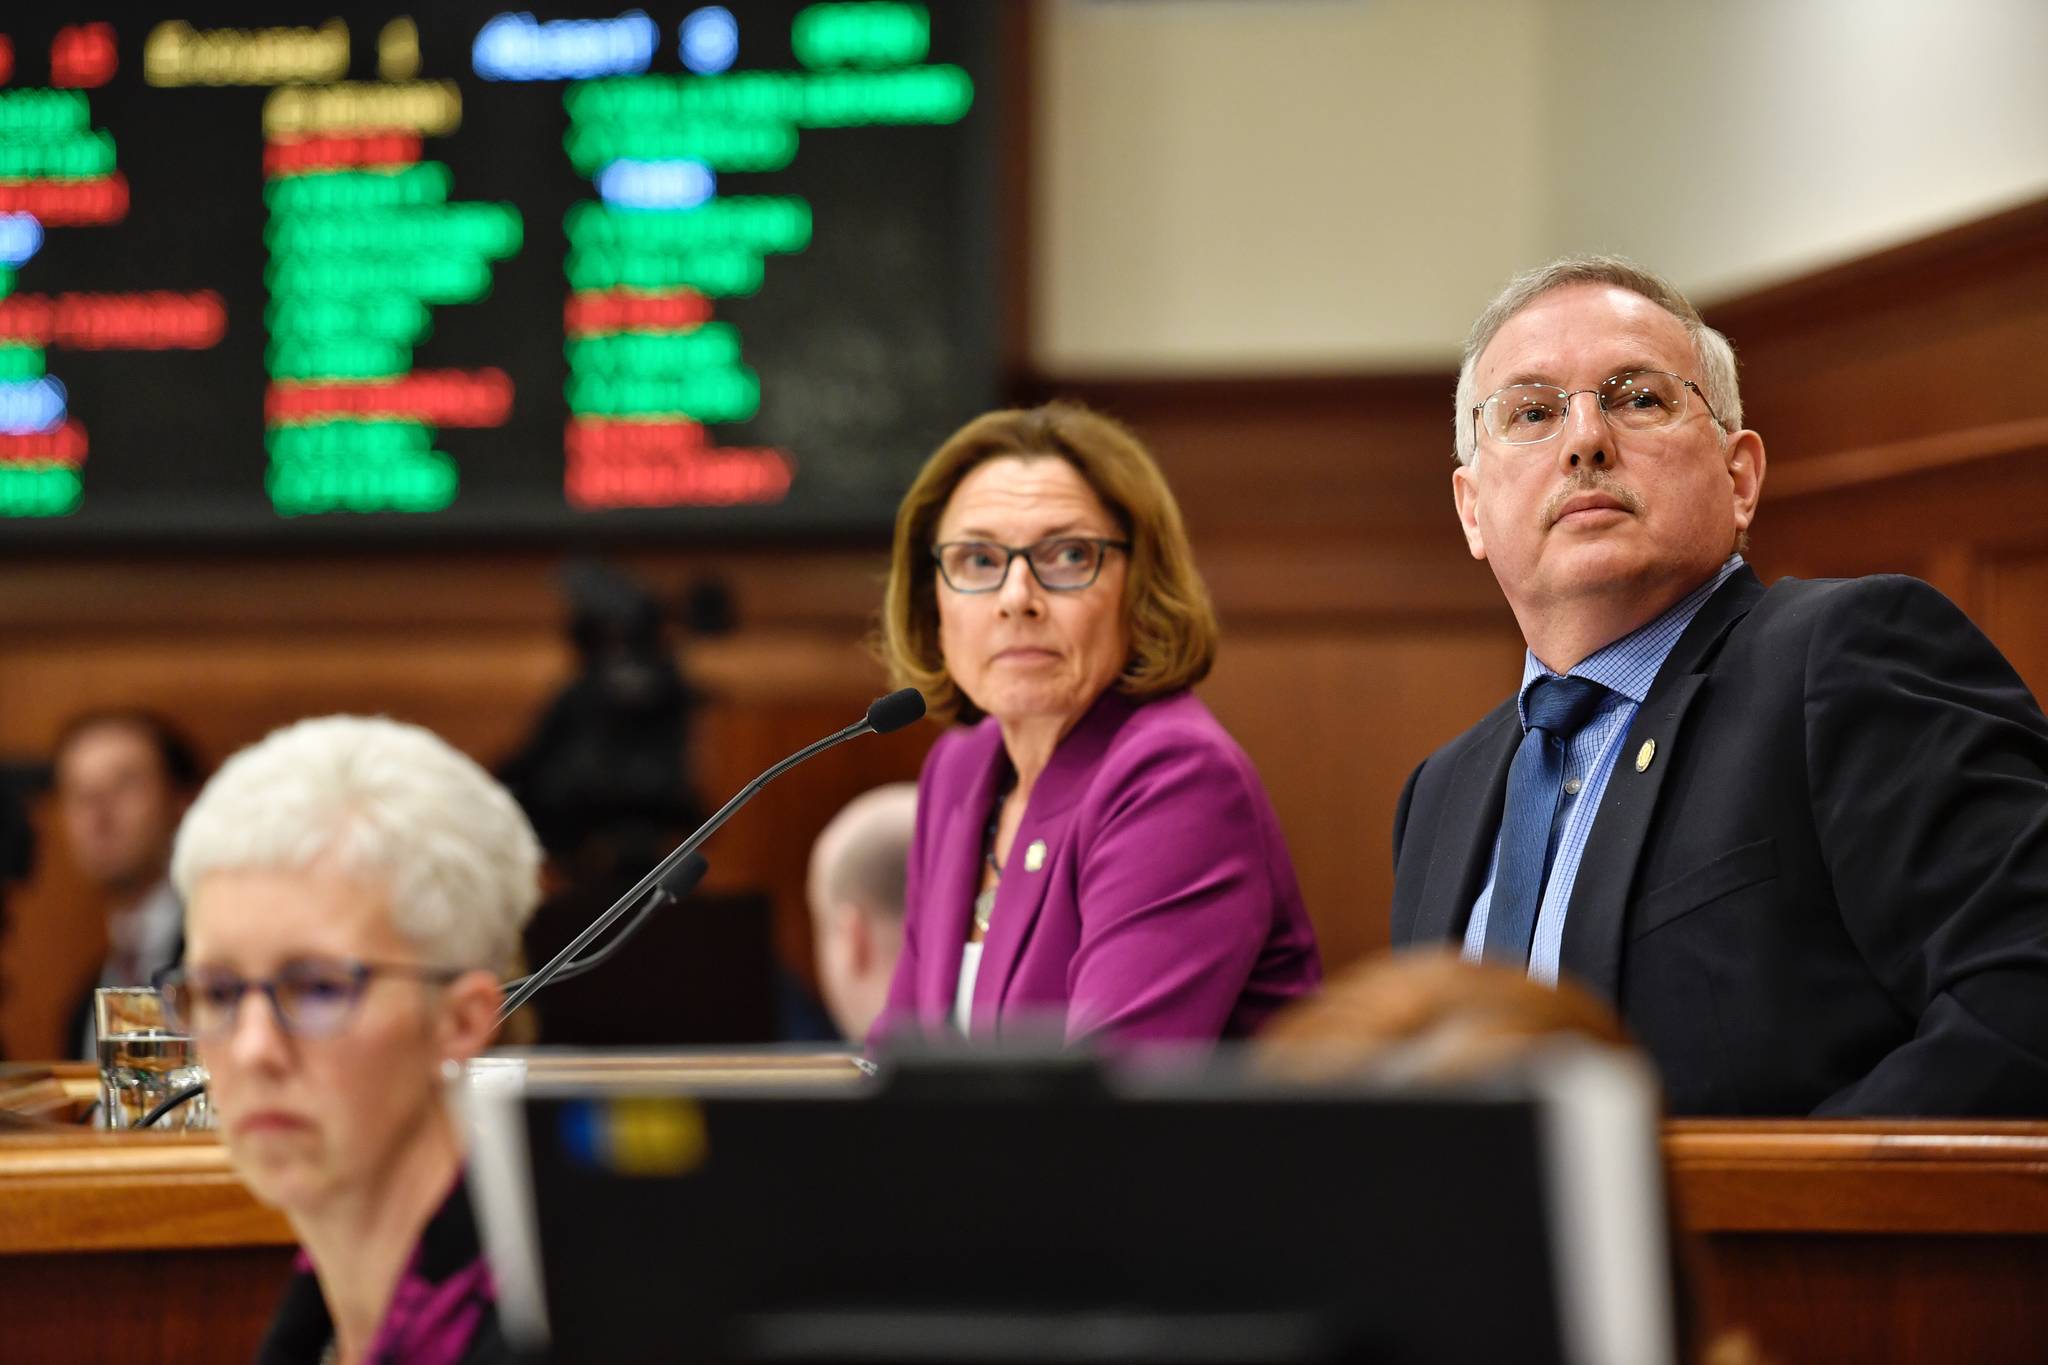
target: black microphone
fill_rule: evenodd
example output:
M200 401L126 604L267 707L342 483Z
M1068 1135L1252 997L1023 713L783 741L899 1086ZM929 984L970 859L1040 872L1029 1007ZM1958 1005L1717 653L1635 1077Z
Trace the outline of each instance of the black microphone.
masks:
M863 722L868 730L878 734L886 734L909 725L926 715L926 703L921 693L914 688L903 688L875 700L867 709Z
M614 921L643 902L654 889L668 884L670 876L719 828L766 785L791 768L821 752L866 733L887 733L904 727L925 715L925 700L915 688L903 688L871 702L863 718L785 758L752 780L548 963L512 987L499 1013L500 1022L567 969L572 957Z

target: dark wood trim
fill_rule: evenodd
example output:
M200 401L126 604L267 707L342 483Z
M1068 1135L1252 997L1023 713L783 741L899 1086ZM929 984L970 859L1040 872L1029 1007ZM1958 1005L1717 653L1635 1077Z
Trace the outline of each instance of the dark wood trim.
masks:
M565 608L556 580L565 556L559 551L523 550L461 555L410 550L377 556L273 555L248 560L169 554L65 558L33 561L9 569L8 591L0 594L0 629L94 634L212 631L231 633L307 630L334 632L395 627L428 628L469 636L511 629L552 629L564 619ZM669 601L699 579L718 578L730 588L744 628L843 630L873 613L887 565L886 545L864 549L607 555Z
M999 144L1002 149L997 188L998 358L1002 391L1007 394L1018 388L1018 377L1028 372L1034 333L1037 237L1034 210L1039 197L1035 83L1039 71L1043 25L1040 0L1009 0L1001 5L998 29L1000 79Z
M1167 404L1213 409L1349 406L1360 409L1375 400L1441 402L1448 427L1455 383L1454 367L1440 370L1290 372L1248 376L1240 373L1206 375L1060 374L1034 370L1019 376L1014 393L1020 403L1037 403L1059 398L1076 399L1110 412L1120 409L1153 409Z
M1867 311L1871 299L1892 291L1921 295L1942 292L1957 274L1983 275L2005 260L2019 258L2037 262L2048 249L2048 198L2043 198L1778 283L1718 300L1700 310L1710 323L1739 341L1743 336L1784 332L1840 308Z
M1838 492L1848 489L2015 456L2041 457L2048 454L2048 419L2035 418L1949 432L1930 437L1807 457L1766 475L1766 498L1778 502Z
M295 1240L282 1215L255 1202L232 1169L225 1150L213 1135L161 1135L69 1132L0 1138L0 1193L9 1215L0 1221L0 1255L290 1245Z
M1668 1124L1665 1147L1683 1225L1694 1233L1763 1232L1918 1234L2048 1234L2048 1124L2036 1122L1836 1122L1788 1121L1679 1121Z
M314 558L249 565L165 558L30 564L10 571L8 592L0 595L0 630L98 639L114 631L133 641L168 636L269 637L305 630L313 622L324 636L426 630L453 641L554 632L565 612L553 581L560 559L538 553L464 562L412 556L360 562ZM1308 624L1505 619L1505 608L1484 572L1436 572L1432 566L1469 570L1447 510L1442 522L1407 533L1367 535L1345 529L1212 538L1200 546L1204 575L1227 626L1296 629ZM670 600L694 580L715 575L728 585L748 635L854 641L875 615L888 558L880 548L870 553L816 552L741 558L652 557L620 562ZM685 642L693 656L731 652L724 640ZM152 582L147 596L134 591L138 572ZM251 572L261 575L265 591L248 591Z

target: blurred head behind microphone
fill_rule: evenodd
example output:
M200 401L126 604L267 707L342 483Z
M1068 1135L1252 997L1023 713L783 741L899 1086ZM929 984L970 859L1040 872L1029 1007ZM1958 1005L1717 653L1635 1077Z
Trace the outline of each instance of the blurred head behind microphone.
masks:
M1465 961L1451 949L1426 949L1376 955L1333 977L1322 993L1289 1006L1264 1028L1253 1045L1254 1066L1265 1075L1310 1084L1356 1079L1390 1082L1455 1083L1511 1071L1545 1049L1563 1042L1635 1051L1635 1046L1611 1008L1567 979L1552 986L1532 981L1522 969ZM1691 1288L1698 1282L1684 1236L1672 1216L1670 1254L1683 1359L1701 1365L1769 1365L1740 1331L1711 1331Z

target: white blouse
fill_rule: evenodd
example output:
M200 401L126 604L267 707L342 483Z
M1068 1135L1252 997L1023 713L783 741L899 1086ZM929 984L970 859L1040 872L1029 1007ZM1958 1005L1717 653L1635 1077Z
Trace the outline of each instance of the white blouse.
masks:
M952 1020L963 1037L969 1035L974 991L983 955L984 942L969 942L964 945Z

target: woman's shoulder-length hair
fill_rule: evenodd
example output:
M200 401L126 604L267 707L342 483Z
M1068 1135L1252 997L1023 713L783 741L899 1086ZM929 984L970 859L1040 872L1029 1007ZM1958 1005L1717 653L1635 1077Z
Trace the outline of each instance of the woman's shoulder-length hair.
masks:
M1159 466L1132 432L1116 421L1077 404L1056 401L1028 409L998 410L978 416L956 432L926 461L899 506L876 646L895 686L914 686L924 694L933 719L974 721L982 714L948 676L939 645L936 571L931 552L938 523L956 488L970 471L987 460L1006 456L1057 457L1072 465L1114 516L1131 548L1122 608L1130 632L1131 655L1114 686L1141 703L1184 689L1204 679L1212 666L1220 632L1209 595L1197 569L1181 512Z

